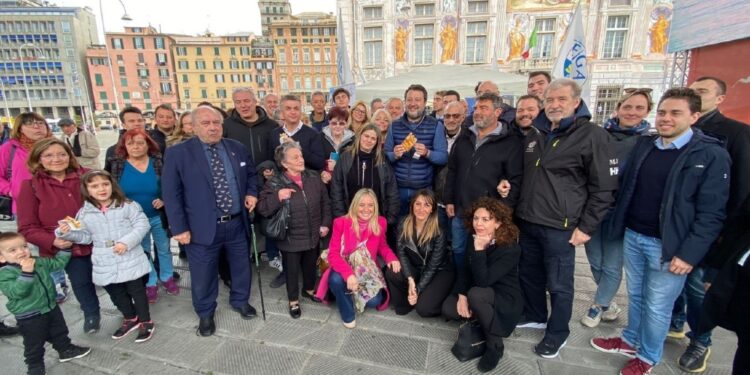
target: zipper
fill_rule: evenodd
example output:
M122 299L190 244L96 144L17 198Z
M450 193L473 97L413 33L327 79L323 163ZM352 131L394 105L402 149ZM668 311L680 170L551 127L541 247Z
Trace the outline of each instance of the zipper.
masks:
M302 189L300 189L302 194L305 206L308 219L308 227L309 237L310 239L314 238L313 235L311 224L312 224L312 220L309 208L308 202L305 191Z
M43 293L47 301L48 305L48 306L52 304L52 301L51 301L46 289L47 289L47 286L44 281L40 274L35 270L33 272L35 278L39 277L38 278L43 286L45 290L44 289L44 293Z

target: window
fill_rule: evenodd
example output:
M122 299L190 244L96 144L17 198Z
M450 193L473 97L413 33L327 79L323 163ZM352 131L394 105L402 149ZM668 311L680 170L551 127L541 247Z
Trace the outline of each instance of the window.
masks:
M305 89L309 91L310 90L312 90L312 79L309 77L305 77L304 81L305 83Z
M310 64L310 49L308 48L304 48L303 53L303 62L306 64Z
M414 64L419 65L429 65L433 63L434 26L431 23L426 25L415 25L414 30L414 51L415 49Z
M166 82L160 84L161 90L162 93L167 94L171 94L172 92L172 87L171 83Z
M610 0L610 6L630 6L631 4L631 0Z
M202 48L200 47L196 47L196 55L201 56L202 54Z
M595 123L602 123L607 120L614 111L618 101L622 92L622 87L618 86L605 86L597 88L596 97L594 120Z
M112 41L112 47L115 49L123 49L123 40L120 38L113 38Z
M252 75L248 73L246 73L242 75L242 82L252 82Z
M415 15L418 16L430 16L434 15L435 5L431 3L427 3L425 4L416 4L415 7Z
M326 64L330 64L331 62L331 49L329 48L325 48L324 57L324 61Z
M199 77L199 82L201 83L205 83L206 81L205 76L204 74L200 74Z
M282 91L288 91L288 83L286 78L282 78L281 81L281 87Z
M295 64L299 64L299 53L298 49L293 49L292 52L293 52L293 56L292 63Z
M183 92L183 98L186 99L190 99L190 90L188 89L184 89Z
M182 61L178 61L178 68L181 69L185 69L185 70L189 69L189 65L188 61L180 60Z
M322 80L319 76L318 78L317 76L315 84L315 89L317 90L321 90L322 88Z
M551 58L555 40L555 18L546 18L544 19L537 19L535 22L535 27L537 31L537 46L532 49L532 58Z
M195 63L196 67L196 69L201 70L205 70L206 68L205 61L201 60L197 60Z
M290 35L294 37L295 36L297 36L297 29L295 28L290 28Z
M283 29L282 28L278 28L276 29L277 33L277 37L283 37L284 35Z
M281 64L286 64L286 53L285 49L281 49L279 50L278 59L278 63Z
M226 89L216 89L216 94L217 98L227 98L227 96Z
M144 38L142 37L133 37L133 44L135 49L144 49L145 47Z
M301 80L299 78L295 78L294 81L294 86L295 90L301 90L302 86L301 85Z
M95 73L95 82L96 86L103 86L103 79L102 75L97 73L96 75Z
M150 93L146 91L144 91L143 94L143 98L146 100L150 100Z
M603 49L603 59L609 59L622 58L624 53L624 48L628 25L629 16L621 15L623 16L609 16L607 20L605 37Z
M484 13L488 13L488 1L484 0L485 1L470 1L472 0L468 1L468 13L473 14Z
M137 56L138 62L142 64L145 64L145 57L143 53L138 53Z
M130 100L130 92L126 91L123 91L122 94L124 100Z
M186 47L177 47L176 50L178 56L183 56L187 55L187 51Z
M207 97L207 90L205 89L201 89L201 97L202 99L206 99Z
M214 76L216 84L217 83L223 83L225 82L223 74L215 74Z
M332 78L330 77L326 77L326 89L329 88L333 87Z
M243 60L242 63L242 69L251 69L252 67L252 63L248 60Z
M164 49L165 47L165 42L163 37L158 37L154 38L154 45L155 49Z
M240 78L240 74L231 74L230 77L230 81L233 83L239 83L241 82Z
M188 74L182 74L182 82L184 83L188 83L189 81L189 79Z
M101 100L107 100L107 92L103 91L99 92L100 101Z
M237 70L239 69L239 61L235 60L231 60L229 63L229 65L230 69Z
M164 68L160 68L159 70L158 68L159 76L160 78L164 79L168 79L169 77L169 70Z
M468 22L467 25L466 50L466 54L465 63L485 63L486 46L487 22Z
M383 27L365 27L364 32L365 66L379 66L383 64L383 40L382 42L383 34ZM326 55L330 57L330 54Z
M371 6L367 7L363 7L363 15L365 20L379 20L383 18L383 10L382 6Z
M219 70L223 69L224 68L223 61L214 61L213 64L214 69Z
M121 87L127 87L128 85L127 78L123 77L121 78L120 79Z
M156 61L158 66L166 66L167 64L167 55L163 53L157 53L156 56Z
M71 31L71 25L69 21L61 21L61 28L63 33L70 33Z
M230 55L232 56L236 56L236 48L234 47L230 47Z
M121 67L123 66L119 67L118 68L118 72L120 76L125 76L127 75L125 67Z
M214 47L214 54L215 56L219 56L220 54L220 48L218 47Z
M315 48L313 52L313 59L315 63L320 63L321 57L320 50L319 48Z
M138 69L138 76L142 78L146 78L149 77L149 70L147 69Z

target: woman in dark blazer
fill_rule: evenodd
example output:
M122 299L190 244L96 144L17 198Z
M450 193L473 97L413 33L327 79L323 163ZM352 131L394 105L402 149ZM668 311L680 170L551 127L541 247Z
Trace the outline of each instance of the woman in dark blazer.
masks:
M275 241L282 254L282 261L286 276L286 285L289 304L289 315L297 320L301 315L299 300L299 272L303 274L303 295L316 302L321 301L315 297L316 265L320 239L328 234L332 221L328 192L318 173L305 169L305 163L300 145L295 142L285 142L276 148L274 156L277 165L283 172L269 179L260 195L257 212L266 217L271 217L288 199L291 213L285 239Z
M487 348L478 364L479 371L486 372L493 370L502 357L504 348L502 338L510 335L519 321L523 308L523 302L518 277L518 266L521 250L518 244L519 231L512 219L512 210L495 199L483 197L472 203L470 216L465 218L466 227L473 233L474 241L467 244L466 258L464 265L459 268L452 295L447 298L443 304L443 314L450 319L471 318L477 319L481 325L486 337Z
M401 272L396 273L388 269L385 274L397 316L404 315L415 309L418 315L425 317L440 316L443 302L450 292L454 283L455 275L444 233L441 231L437 215L437 204L434 193L426 188L416 192L411 201L409 213L400 223L397 231L398 239L397 255L401 265Z

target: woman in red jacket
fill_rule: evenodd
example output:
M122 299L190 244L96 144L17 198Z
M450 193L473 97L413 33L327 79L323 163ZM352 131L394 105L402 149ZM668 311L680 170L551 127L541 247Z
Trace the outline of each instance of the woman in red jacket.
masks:
M18 222L19 232L31 243L37 246L41 257L53 257L60 250L72 248L73 256L66 267L66 271L71 282L74 293L84 313L84 332L91 334L99 330L100 306L92 278L91 247L72 244L55 236L54 231L58 226L58 222L67 216L74 217L83 204L80 189L80 178L86 170L79 166L70 147L56 138L47 138L36 143L30 152L27 165L33 176L30 180L23 181L18 199Z

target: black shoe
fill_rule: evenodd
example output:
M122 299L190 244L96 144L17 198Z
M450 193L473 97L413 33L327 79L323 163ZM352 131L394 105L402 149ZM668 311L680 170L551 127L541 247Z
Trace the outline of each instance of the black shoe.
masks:
M150 340L153 335L155 331L155 326L152 320L147 322L139 323L139 333L135 341L137 343L141 343Z
M100 327L100 315L94 315L96 316L85 317L83 327L84 333L89 334L93 334L99 331Z
M256 317L257 315L256 309L250 305L246 304L240 308L234 307L231 308L235 311L238 312L243 319L248 320Z
M123 319L121 326L115 331L111 337L116 340L121 339L139 328L138 318L134 318L132 319Z
M503 355L504 348L502 346L498 349L488 345L487 348L478 363L477 368L481 372L489 372L495 369Z
M27 375L44 375L46 374L46 370L45 367L36 367L32 368L29 368L27 371Z
M200 336L206 337L210 336L214 334L216 329L213 315L209 317L205 318L199 318L199 324L197 332Z
M17 327L10 327L5 325L4 323L0 322L0 337L9 337L14 336L19 334L19 331Z
M294 319L299 319L301 316L302 311L299 303L295 303L297 304L290 304L289 307L289 312L290 316Z
M272 288L278 288L286 284L286 276L285 272L281 272L271 281L270 286Z
M412 310L412 307L395 307L394 310L395 310L395 314L401 316L409 314Z
M534 352L541 357L550 359L558 356L561 349L565 346L567 341L564 341L561 343L557 340L545 337L544 337L540 343L534 347Z
M91 348L86 347L82 347L71 344L68 348L58 353L60 362L67 362L76 359L81 358L87 355L91 352Z
M685 351L680 357L678 363L680 368L684 371L694 373L702 372L706 370L708 358L710 357L711 351L710 347L703 346L703 345L692 340L691 342Z
M178 272L174 271L173 274L173 279L176 280L180 280L181 276Z
M316 296L315 295L314 293L310 293L306 291L303 291L302 294L305 297L316 303L322 303L322 300Z

